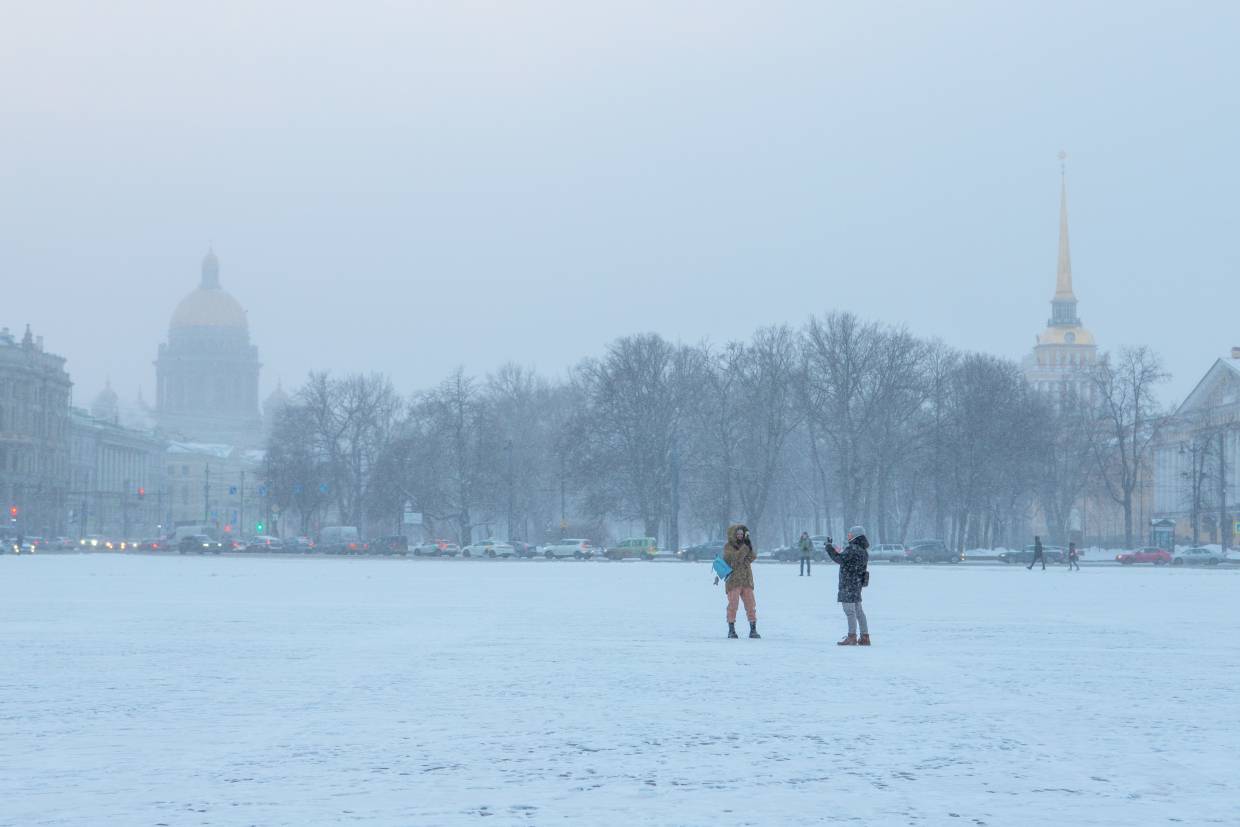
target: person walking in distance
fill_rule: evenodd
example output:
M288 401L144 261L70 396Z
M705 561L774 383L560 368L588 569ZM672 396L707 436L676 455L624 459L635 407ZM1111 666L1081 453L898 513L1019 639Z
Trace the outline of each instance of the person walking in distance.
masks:
M1069 571L1076 570L1080 571L1079 560L1079 554L1076 547L1075 542L1070 542L1068 552Z
M1027 569L1030 570L1040 562L1044 572L1046 570L1046 566L1043 548L1040 537L1035 535L1035 539L1033 553L1033 557Z
M803 532L799 540L800 556L800 576L812 575L812 562L813 544L807 532Z
M847 618L848 634L836 645L847 646L858 645L867 646L871 645L867 619L862 607L862 590L868 583L868 540L862 526L853 526L847 533L848 544L842 552L837 552L829 537L825 548L831 560L840 565L837 598Z
M756 604L754 594L754 583L752 564L756 557L747 527L743 525L738 524L729 527L727 543L724 548L722 556L725 563L732 569L726 580L728 638L737 638L735 623L739 603L743 602L750 625L749 638L760 639L756 625Z

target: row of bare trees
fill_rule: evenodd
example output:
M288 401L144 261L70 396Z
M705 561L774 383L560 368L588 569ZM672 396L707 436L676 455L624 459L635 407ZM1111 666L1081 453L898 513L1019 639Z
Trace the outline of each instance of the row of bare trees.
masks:
M669 547L720 536L728 522L744 521L769 542L786 541L802 530L839 533L848 524L864 523L877 541L899 542L920 536L942 537L961 547L1023 542L1033 514L1042 513L1056 540L1067 536L1073 512L1087 492L1104 492L1125 510L1131 543L1133 503L1159 417L1152 390L1164 377L1155 357L1143 348L1102 359L1093 374L1094 399L1048 398L1029 387L1015 362L963 352L845 313L830 313L795 329L783 325L759 330L746 342L678 344L653 334L622 337L556 382L511 364L482 379L457 370L436 387L403 399L384 376L312 374L274 427L265 461L270 496L305 532L326 520L365 526L371 534L398 531L406 507L423 515L429 533L464 542L489 533L535 542L568 534L603 541L630 534L656 537Z

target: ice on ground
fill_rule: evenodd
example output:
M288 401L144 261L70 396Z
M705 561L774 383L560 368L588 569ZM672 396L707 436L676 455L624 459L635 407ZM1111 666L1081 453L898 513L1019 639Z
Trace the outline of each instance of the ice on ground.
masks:
M705 565L74 555L0 558L0 825L441 825L475 823L604 825L1013 824L1107 825L1240 823L1240 689L1240 571L1154 569L1027 570L1000 566L875 566L866 602L876 646L868 650L833 646L844 629L830 564L801 579L795 566L756 570L761 641L724 639L724 597Z

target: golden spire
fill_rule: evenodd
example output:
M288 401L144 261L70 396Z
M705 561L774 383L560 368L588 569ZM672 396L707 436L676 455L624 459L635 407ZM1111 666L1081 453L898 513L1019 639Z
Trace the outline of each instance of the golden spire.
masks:
M1075 300L1072 282L1072 276L1070 255L1066 187L1066 168L1065 164L1067 153L1061 150L1058 155L1061 167L1061 198L1057 282L1055 300Z

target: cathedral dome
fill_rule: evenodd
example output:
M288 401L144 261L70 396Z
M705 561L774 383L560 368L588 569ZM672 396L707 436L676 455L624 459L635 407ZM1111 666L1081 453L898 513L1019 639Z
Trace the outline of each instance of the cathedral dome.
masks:
M104 388L95 398L91 406L91 413L95 418L112 422L118 421L119 416L119 397L111 387L109 378Z
M245 311L238 301L220 287L218 271L218 260L213 251L209 251L202 263L202 279L199 287L184 298L177 306L172 317L170 327L176 329L199 327L247 328L248 324Z
M239 302L228 293L217 287L213 289L200 287L184 298L178 305L173 314L170 326L175 329L193 327L214 327L247 328L247 315Z
M275 422L284 409L286 409L290 401L289 395L283 390L281 382L278 382L277 387L266 399L263 404L263 414L269 425Z

